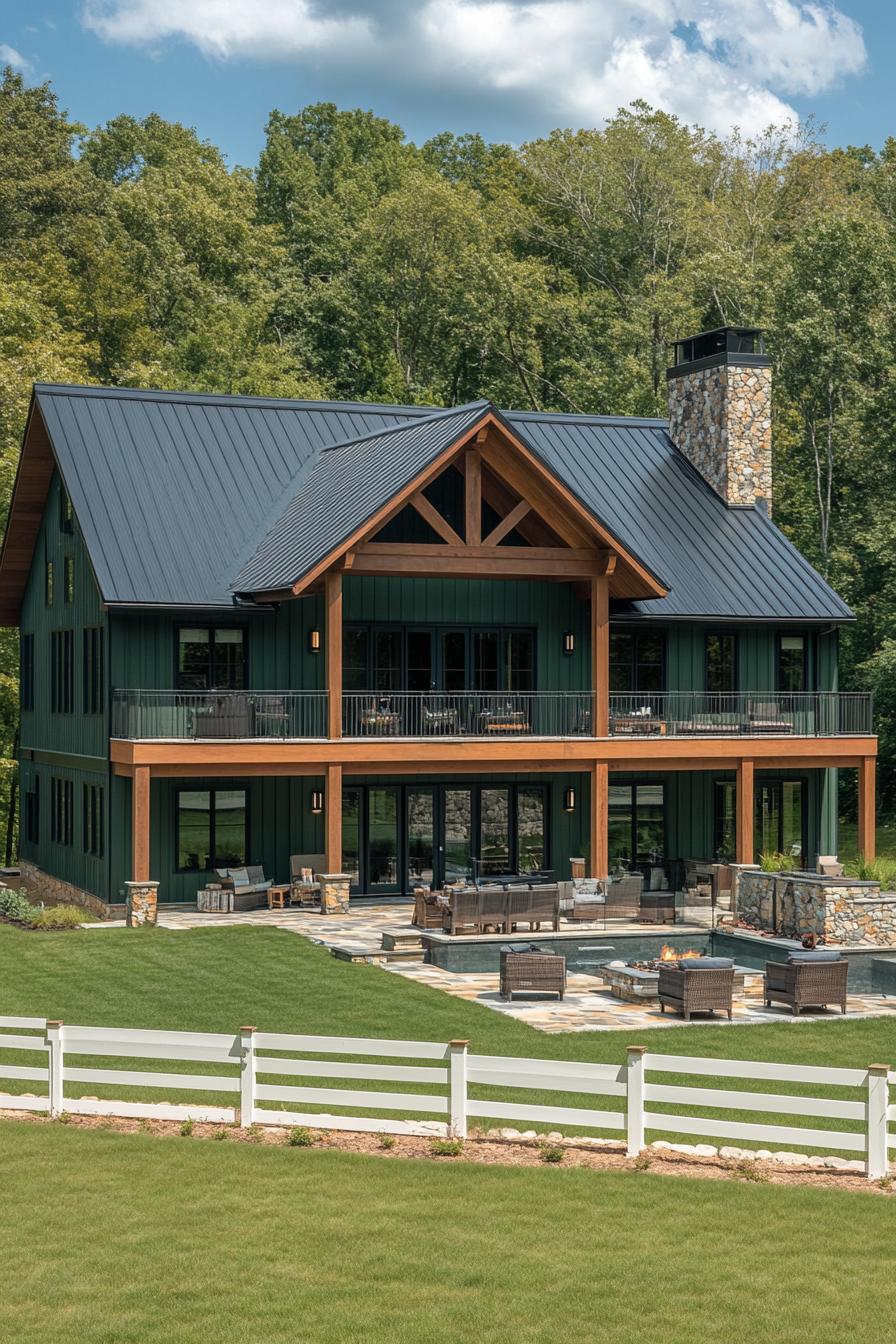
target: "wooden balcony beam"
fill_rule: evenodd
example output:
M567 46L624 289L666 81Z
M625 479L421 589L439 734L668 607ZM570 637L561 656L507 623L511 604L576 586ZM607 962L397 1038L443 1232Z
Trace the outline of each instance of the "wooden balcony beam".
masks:
M591 578L601 572L606 564L600 551L559 547L523 547L483 545L437 545L369 542L356 548L352 562L352 573L402 576L489 578L513 578L542 577L568 581Z

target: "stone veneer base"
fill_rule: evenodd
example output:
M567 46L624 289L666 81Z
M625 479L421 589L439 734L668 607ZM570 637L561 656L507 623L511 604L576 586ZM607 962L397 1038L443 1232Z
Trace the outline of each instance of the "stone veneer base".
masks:
M735 908L739 917L752 928L799 940L811 934L828 942L846 947L861 945L896 947L896 893L882 893L878 883L845 878L826 878L812 874L769 873L745 870L736 874Z
M99 920L117 919L125 915L127 909L123 903L108 904L94 894L47 873L34 863L21 859L18 865L24 879L37 890L35 894L63 903L79 906L89 911Z

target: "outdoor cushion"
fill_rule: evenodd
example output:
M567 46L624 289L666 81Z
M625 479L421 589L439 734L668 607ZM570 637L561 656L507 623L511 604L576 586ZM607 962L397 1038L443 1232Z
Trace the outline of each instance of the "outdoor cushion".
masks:
M501 945L500 951L506 953L540 953L544 950L538 946L530 943L511 944Z
M831 962L843 960L839 950L826 950L807 950L790 953L788 960L789 964Z
M247 868L233 868L229 870L229 875L235 886L249 886L250 882Z
M263 883L265 879L263 866L259 865L250 865L247 867L248 881L251 883Z
M734 962L732 958L720 957L701 956L699 957L682 959L677 962L680 969L728 969L733 968Z

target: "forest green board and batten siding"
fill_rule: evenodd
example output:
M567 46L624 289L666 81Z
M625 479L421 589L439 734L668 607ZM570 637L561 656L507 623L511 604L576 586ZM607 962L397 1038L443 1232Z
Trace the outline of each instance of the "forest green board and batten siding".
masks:
M61 484L57 473L51 484L23 601L20 626L22 635L34 636L33 709L22 711L20 735L22 814L20 852L23 859L33 861L53 875L106 899L109 892L108 842L110 833L109 744L108 712L109 698L108 634L106 617L76 518L69 533L61 530ZM103 709L97 713L84 713L83 631L98 628L104 630ZM72 630L72 713L53 712L51 666L52 632ZM84 787L99 785L103 790L104 856L97 857L84 851ZM54 777L72 782L72 842L70 846L51 840L51 788ZM39 843L29 841L24 823L25 796L39 780ZM73 561L73 601L65 601L65 558ZM47 563L53 564L53 603L46 604Z

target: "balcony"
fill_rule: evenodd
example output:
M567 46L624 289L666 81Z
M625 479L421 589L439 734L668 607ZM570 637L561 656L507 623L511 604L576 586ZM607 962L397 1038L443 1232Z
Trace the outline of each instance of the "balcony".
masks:
M863 692L747 693L713 694L687 691L609 696L609 733L615 738L850 737L872 735L872 695ZM591 692L486 693L458 692L349 692L342 696L342 731L345 738L587 739L593 737L594 705ZM303 740L328 738L328 696L326 691L187 691L121 690L113 692L111 732L114 738L134 740Z

